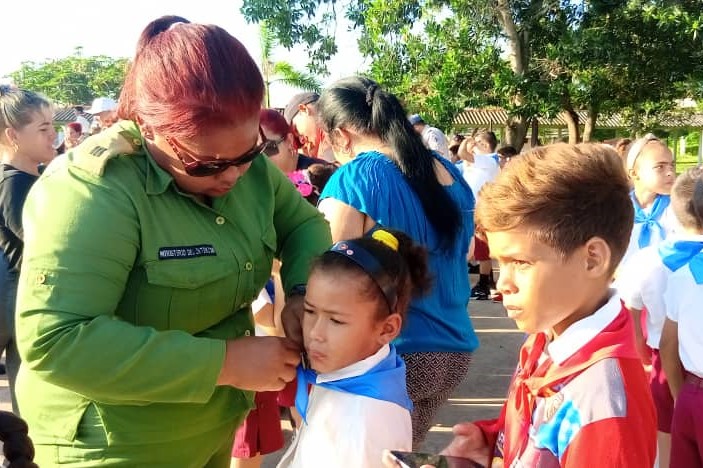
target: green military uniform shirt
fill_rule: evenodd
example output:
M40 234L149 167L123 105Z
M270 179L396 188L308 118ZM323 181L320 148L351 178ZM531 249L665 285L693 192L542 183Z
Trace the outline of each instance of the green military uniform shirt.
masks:
M31 191L24 210L25 252L18 296L17 337L23 364L18 383L20 409L36 444L52 444L55 439L74 440L80 419L90 404L97 408L110 444L138 444L176 440L241 421L253 402L251 393L216 385L225 354L225 340L254 333L250 305L269 277L273 256L281 257L284 289L306 282L310 260L328 248L331 241L328 225L316 209L306 202L282 173L263 156L258 157L227 195L213 200L210 207L179 191L173 180L146 151L136 124L122 121L51 164Z

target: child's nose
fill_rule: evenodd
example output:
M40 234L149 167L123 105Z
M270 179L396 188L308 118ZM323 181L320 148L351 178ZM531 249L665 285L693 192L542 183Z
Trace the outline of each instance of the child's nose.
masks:
M310 329L309 336L311 340L321 342L319 341L324 341L325 331L325 327L324 320L318 318Z
M516 292L517 290L513 281L512 280L512 272L510 267L506 266L501 266L499 276L496 285L497 290L502 294L511 294Z

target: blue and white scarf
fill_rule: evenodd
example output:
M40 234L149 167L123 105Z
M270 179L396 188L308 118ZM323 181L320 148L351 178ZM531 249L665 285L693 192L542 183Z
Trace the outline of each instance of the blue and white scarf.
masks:
M674 241L672 240L661 243L658 248L661 257L663 262L671 271L675 271L688 264L696 284L703 284L703 240L682 240Z
M649 213L644 211L635 197L634 190L630 194L633 204L635 212L634 221L635 225L642 224L642 228L638 240L639 249L649 246L651 242L651 234L653 226L659 229L661 239L666 238L666 232L659 222L663 214L670 204L670 196L658 194Z
M398 356L394 346L390 344L390 352L388 356L368 371L361 375L328 382L317 382L317 373L313 370L297 366L297 385L295 405L303 419L307 423L306 415L308 407L308 385L315 385L333 390L395 403L408 410L412 410L413 406L407 392L406 383L406 370L404 361Z

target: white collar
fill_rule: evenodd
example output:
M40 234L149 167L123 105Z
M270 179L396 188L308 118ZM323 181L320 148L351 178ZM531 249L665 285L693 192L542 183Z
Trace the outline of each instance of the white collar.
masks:
M367 372L378 364L390 354L390 345L386 344L379 349L376 353L362 360L341 369L327 373L322 374L318 374L316 381L318 383L328 382L340 380L361 375Z
M671 238L674 242L677 241L690 241L699 242L703 241L703 235L699 234L691 234L683 232L681 233L672 235ZM669 239L668 237L667 240Z
M558 365L562 363L578 351L588 343L607 327L620 314L622 307L619 297L612 288L609 293L610 297L607 303L593 314L578 321L569 326L561 335L548 344L547 351L553 362Z

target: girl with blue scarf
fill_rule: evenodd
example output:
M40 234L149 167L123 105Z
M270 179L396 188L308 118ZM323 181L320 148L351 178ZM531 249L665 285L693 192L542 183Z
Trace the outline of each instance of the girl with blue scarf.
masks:
M673 209L683 229L684 235L660 244L659 251L662 261L671 272L664 297L667 317L664 326L660 343L660 351L672 396L675 401L671 430L671 467L700 466L700 456L703 452L703 374L703 179L703 167L699 166L688 171L680 176L672 190L672 203Z
M672 153L664 143L652 134L648 134L633 143L628 153L626 162L628 174L633 184L631 196L635 213L635 220L628 249L621 263L623 267L635 252L650 245L656 245L677 229L678 224L670 208L670 192L675 179L675 167Z
M430 288L426 251L412 242L408 236L397 231L376 230L369 236L337 243L314 262L307 285L304 314L302 324L307 361L299 367L296 406L304 421L278 467L360 467L379 466L384 449L409 451L412 447L411 402L406 389L405 366L391 341L397 337L412 297L423 294Z

